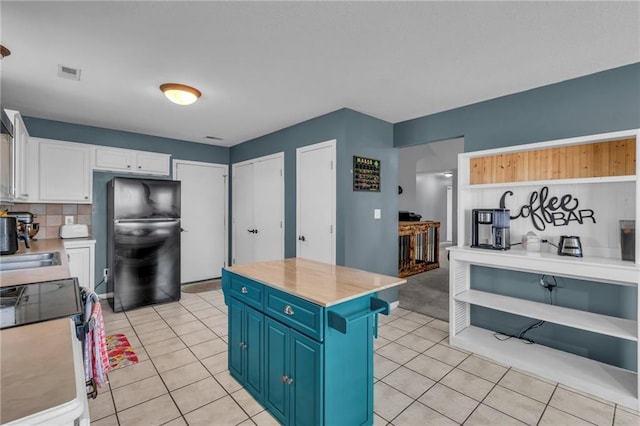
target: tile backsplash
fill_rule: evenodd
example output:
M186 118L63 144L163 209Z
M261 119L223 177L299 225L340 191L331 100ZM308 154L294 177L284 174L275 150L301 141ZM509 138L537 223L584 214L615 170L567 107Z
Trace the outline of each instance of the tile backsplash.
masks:
M40 229L35 238L59 238L60 226L65 223L65 216L73 216L73 224L86 224L89 228L89 233L91 236L92 214L92 205L88 204L66 204L22 203L16 203L8 207L9 211L18 212L30 212L35 215L34 222L40 224Z

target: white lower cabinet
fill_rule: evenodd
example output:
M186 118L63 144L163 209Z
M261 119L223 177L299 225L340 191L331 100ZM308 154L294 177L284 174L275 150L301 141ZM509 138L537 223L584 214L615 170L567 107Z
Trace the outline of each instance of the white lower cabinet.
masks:
M95 291L95 240L84 240L68 240L64 241L64 245L67 256L70 275L78 278L79 286Z

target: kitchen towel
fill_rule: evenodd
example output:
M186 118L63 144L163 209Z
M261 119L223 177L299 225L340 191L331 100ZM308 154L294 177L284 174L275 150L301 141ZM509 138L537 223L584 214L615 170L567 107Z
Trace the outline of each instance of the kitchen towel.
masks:
M107 349L106 336L104 328L104 323L101 306L97 295L93 292L87 292L86 297L85 313L91 309L88 323L89 329L86 335L85 348L85 374L87 381L93 378L97 386L100 387L107 383L107 374L110 368Z

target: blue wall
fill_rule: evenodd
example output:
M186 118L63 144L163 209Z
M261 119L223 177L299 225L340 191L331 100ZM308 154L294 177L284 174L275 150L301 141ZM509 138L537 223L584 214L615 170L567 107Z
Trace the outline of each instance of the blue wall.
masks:
M337 264L390 275L397 274L397 157L396 151L393 147L393 124L347 109L341 109L232 147L229 162L234 163L282 151L285 155L285 257L294 257L296 253L296 148L329 140L336 139L337 202L336 222L336 260ZM381 193L364 193L352 191L352 155L358 155L382 160ZM382 220L373 220L373 208L381 208ZM391 299L395 293L389 292Z
M25 124L29 132L30 136L74 142L164 153L172 155L172 160L177 159L225 164L229 163L229 148L214 146L113 130L28 117L24 117ZM102 272L106 265L107 236L106 225L107 204L106 199L106 183L115 176L133 176L124 174L117 174L106 172L93 172L92 236L96 239L95 280L96 285L102 281ZM96 287L97 294L106 292L106 286L102 284ZM146 177L141 175L134 176Z
M621 130L640 126L640 63L618 68L459 108L394 124L394 146L402 147L420 144L464 136L466 152L471 151Z
M394 126L394 146L403 147L464 136L466 152L485 149L636 128L640 127L640 63L626 66L495 99L399 123ZM529 334L531 338L544 344L629 369L637 371L636 345L626 341L547 323ZM637 307L637 288L588 283L584 281L564 280L561 287L554 291L554 300L559 304L584 310L635 319ZM537 283L539 275L480 268L474 268L472 272L472 287L533 300L544 300L546 290ZM516 334L533 321L529 319L474 306L472 310L472 324L499 331Z

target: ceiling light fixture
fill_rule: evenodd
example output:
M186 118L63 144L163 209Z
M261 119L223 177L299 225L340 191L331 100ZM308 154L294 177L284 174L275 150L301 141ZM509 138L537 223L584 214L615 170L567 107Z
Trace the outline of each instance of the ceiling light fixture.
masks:
M180 105L189 105L194 103L201 95L200 91L192 87L186 85L175 83L165 83L160 86L160 89L170 101Z
M10 55L11 53L9 49L2 45L0 45L0 59L1 59L5 57Z

